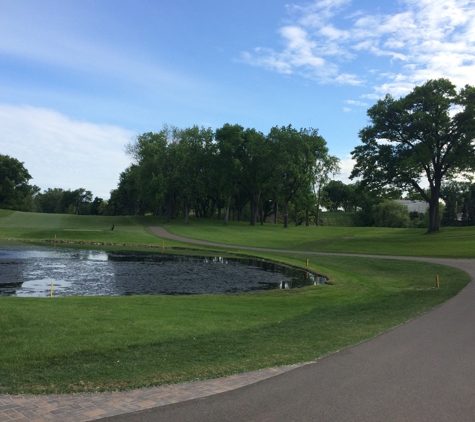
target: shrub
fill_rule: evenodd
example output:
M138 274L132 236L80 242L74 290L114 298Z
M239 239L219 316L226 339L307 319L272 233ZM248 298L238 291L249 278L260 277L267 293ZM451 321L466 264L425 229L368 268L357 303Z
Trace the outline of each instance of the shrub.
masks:
M404 207L404 206L393 201L385 201L372 207L372 216L374 220L374 225L378 227L405 228L409 227L410 223L409 213Z

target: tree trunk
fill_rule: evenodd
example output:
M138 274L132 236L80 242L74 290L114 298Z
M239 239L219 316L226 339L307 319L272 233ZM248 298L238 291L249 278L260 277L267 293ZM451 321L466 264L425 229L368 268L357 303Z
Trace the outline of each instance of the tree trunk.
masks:
M427 198L429 203L429 226L428 233L435 232L439 231L440 226L439 211L439 207L440 189L442 176L436 170L434 178L430 185L430 198ZM422 195L423 197L426 195Z
M250 208L250 224L251 226L255 226L255 222L256 216L255 210L254 197L251 197Z
M309 224L309 210L310 209L306 208L306 225L308 228Z
M185 224L189 224L189 212L188 203L186 199L184 204L185 220Z
M316 216L316 220L315 222L316 226L319 226L319 222L320 208L320 201L321 189L320 185L319 185L317 197L317 205Z
M278 208L278 201L275 201L274 204L274 224L277 224Z
M431 191L431 198L429 202L429 227L428 232L435 232L439 231L440 226L439 215L439 196L436 191L436 189L433 190L435 191Z
M169 223L171 219L171 198L169 194L167 197L167 215L166 222Z
M283 217L284 223L284 228L287 228L288 226L288 201L285 201L284 204L284 213Z
M228 197L228 199L226 207L225 217L224 221L224 225L228 225L229 215L230 210L231 194L229 194Z

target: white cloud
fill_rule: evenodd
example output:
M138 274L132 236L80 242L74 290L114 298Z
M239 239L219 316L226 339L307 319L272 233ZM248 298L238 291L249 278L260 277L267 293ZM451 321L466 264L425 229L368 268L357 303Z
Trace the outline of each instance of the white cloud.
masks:
M334 178L335 180L339 180L346 184L353 183L355 183L355 180L348 179L351 173L356 162L352 159L350 155L346 155L344 158L340 159L340 172Z
M345 103L351 105L363 107L368 107L368 103L362 102L363 101L351 100L346 100Z
M120 127L76 121L55 111L27 106L14 106L0 103L0 149L2 154L14 157L23 163L33 178L32 183L43 189L51 188L76 189L81 187L92 191L94 195L107 199L110 191L117 186L119 175L130 163L124 152L124 145L131 140L135 134Z
M390 14L365 13L361 10L345 15L352 2L348 0L322 0L301 6L292 5L289 9L293 22L280 29L284 47L282 53L268 48L243 55L245 62L259 67L270 61L278 62L278 66L268 67L286 74L298 74L326 83L332 83L356 85L377 76L382 82L374 82L374 98L389 92L395 96L406 94L413 86L434 78L447 77L457 85L475 84L475 4L473 0L402 0L400 6L401 12ZM379 74L370 70L367 74L357 75L344 70L358 60L365 60L365 54L380 59L388 58L387 66L392 68L391 72L384 71Z

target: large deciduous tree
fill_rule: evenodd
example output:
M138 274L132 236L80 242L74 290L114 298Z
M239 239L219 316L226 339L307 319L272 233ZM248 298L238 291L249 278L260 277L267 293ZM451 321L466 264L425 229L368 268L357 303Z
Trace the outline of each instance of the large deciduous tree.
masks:
M362 144L353 150L352 155L356 162L351 177L361 177L363 184L370 186L388 186L417 191L429 204L430 232L439 231L439 201L442 182L462 173L475 168L475 88L467 85L457 93L456 88L448 79L428 80L424 85L416 87L407 95L396 100L389 94L367 111L371 123L359 133ZM426 182L430 188L425 189Z
M24 210L24 202L26 198L31 192L31 187L28 183L32 177L24 166L23 163L16 159L7 155L0 155L0 208L3 208L17 210Z

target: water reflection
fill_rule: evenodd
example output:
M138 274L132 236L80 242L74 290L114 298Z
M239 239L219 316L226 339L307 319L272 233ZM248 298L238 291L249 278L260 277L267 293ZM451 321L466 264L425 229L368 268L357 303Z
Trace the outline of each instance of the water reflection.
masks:
M237 293L302 287L306 285L323 284L326 280L303 270L250 258L196 257L140 252L112 252L41 247L0 247L0 296L14 295L24 297L28 296L45 297L50 296L50 286L54 283L54 296L83 295L115 295L160 294L175 295Z

